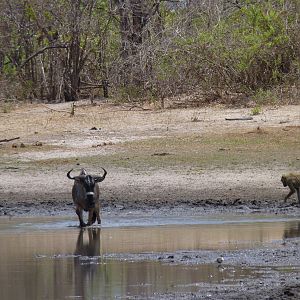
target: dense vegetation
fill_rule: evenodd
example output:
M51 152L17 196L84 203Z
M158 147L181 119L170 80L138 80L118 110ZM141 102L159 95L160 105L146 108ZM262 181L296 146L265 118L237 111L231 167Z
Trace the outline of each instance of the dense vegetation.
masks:
M282 99L283 94L290 99L299 97L298 89L300 65L300 27L299 23L300 1L296 0L200 0L183 0L179 1L157 0L8 0L0 2L0 99L40 99L50 101L73 101L85 96L89 97L109 94L115 98L128 101L138 98L142 98L162 101L166 97L181 95L204 95L205 99L210 101L223 98L233 100L235 95L239 95L238 99L251 95L256 101Z

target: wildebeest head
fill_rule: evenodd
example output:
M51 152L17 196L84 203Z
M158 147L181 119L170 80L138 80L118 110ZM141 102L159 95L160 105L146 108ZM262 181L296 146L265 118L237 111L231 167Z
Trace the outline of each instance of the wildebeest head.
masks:
M88 175L85 169L82 169L79 176L75 176L73 177L69 174L71 173L73 169L72 169L67 173L67 177L70 179L80 182L84 187L89 208L94 208L95 206L95 197L94 190L96 183L100 182L104 180L107 173L107 172L103 167L102 169L104 170L104 174L101 176Z

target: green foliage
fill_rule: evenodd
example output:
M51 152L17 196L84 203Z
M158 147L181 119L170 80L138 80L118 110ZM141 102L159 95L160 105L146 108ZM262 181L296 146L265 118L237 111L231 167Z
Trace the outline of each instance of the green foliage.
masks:
M297 60L296 51L291 41L291 31L286 30L294 25L294 20L291 14L286 11L280 0L255 2L251 1L222 19L213 27L205 26L208 18L204 15L199 15L191 21L191 29L188 34L176 36L172 47L166 52L159 56L157 68L159 79L174 82L185 80L184 84L191 87L197 85L211 89L215 86L232 89L238 87L238 91L247 91L264 90L284 81L286 74L291 71L291 65L295 66Z
M238 57L238 70L242 72L252 71L254 67L265 67L270 69L269 78L267 79L275 81L280 79L280 68L282 61L282 50L285 50L285 45L289 42L289 38L285 30L285 21L281 16L280 12L274 8L268 3L264 4L255 4L242 8L237 14L237 20L241 21L240 27L234 32L236 40L239 41L242 47L233 53Z
M251 109L251 115L259 115L262 111L261 107L257 105L255 107Z
M283 56L291 50L289 47L289 37L285 29L285 22L280 11L278 11L267 2L254 4L244 7L238 11L225 21L223 26L227 27L226 35L230 42L226 46L226 42L222 41L226 49L224 52L235 71L241 83L249 88L254 89L267 86L278 83L283 78L282 65L286 57Z
M16 74L16 66L11 63L10 59L6 56L5 55L3 68L2 70L3 74L7 76L8 78L11 77L15 76Z
M26 16L28 20L33 21L37 19L36 13L33 7L30 3L25 3L25 16Z
M252 100L256 103L260 105L267 104L274 104L278 101L276 96L272 91L268 90L258 89L252 97Z
M254 101L259 104L267 99L268 104L273 96L265 93L278 85L296 82L300 74L299 43L300 38L298 21L300 12L293 9L296 2L284 0L253 1L249 0L239 1L240 7L227 3L231 9L209 9L217 4L212 0L207 8L196 1L191 5L179 5L175 9L165 2L161 2L159 7L147 22L141 34L143 43L137 47L125 48L126 43L132 43L134 32L132 14L127 18L129 35L120 30L122 16L115 1L111 2L105 0L89 1L40 0L22 2L19 6L14 3L6 7L5 13L0 13L0 19L6 31L1 37L0 54L4 53L4 62L1 72L8 78L17 78L24 90L24 96L32 93L44 96L46 92L62 95L63 84L73 82L69 77L74 71L79 72L83 81L98 84L105 78L109 79L111 89L122 99L131 100L146 95L162 97L192 92L196 90L207 91L211 94L219 94L215 91L245 92L254 95ZM25 66L21 65L30 56L47 46L63 45L67 48L48 49L35 56ZM151 0L145 7L149 4L149 10L154 9L155 1ZM79 48L74 52L70 52L79 41ZM76 59L71 55L78 55ZM77 66L71 64L77 62Z

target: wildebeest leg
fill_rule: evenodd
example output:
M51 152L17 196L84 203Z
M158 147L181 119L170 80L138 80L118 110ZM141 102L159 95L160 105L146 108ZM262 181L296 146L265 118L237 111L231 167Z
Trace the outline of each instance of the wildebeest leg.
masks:
M86 225L83 221L83 214L82 209L78 208L76 209L76 213L78 216L80 224L80 227L85 227Z
M95 213L94 209L90 209L92 210L89 210L88 217L88 221L87 226L91 226L95 221L94 214Z
M98 224L101 224L100 211L100 209L96 209L96 211L95 211Z
M95 223L97 214L96 215L96 210L94 210L92 220L92 224L94 224Z

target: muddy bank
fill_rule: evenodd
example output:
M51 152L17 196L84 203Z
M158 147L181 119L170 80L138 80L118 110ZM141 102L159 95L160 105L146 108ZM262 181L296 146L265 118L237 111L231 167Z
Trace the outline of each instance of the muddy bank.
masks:
M107 178L100 185L100 200L103 210L138 210L147 212L148 210L165 208L175 210L183 206L192 211L217 211L247 213L254 211L286 213L298 213L298 202L294 194L285 204L284 196L288 193L288 189L283 187L280 181L281 169L269 170L262 169L258 175L256 169L241 170L207 170L202 173L187 173L178 167L174 170L149 171L148 173L127 171L120 169L106 167L108 171ZM65 170L68 170L69 166L60 166L59 168L47 170L31 169L4 169L0 174L0 215L45 215L74 213L71 192L73 182L67 178Z
M131 180L132 187L104 186L100 198L102 213L125 214L132 211L144 214L151 214L154 210L159 214L170 214L179 215L186 212L191 214L210 215L222 213L227 214L264 214L268 213L277 214L299 215L300 211L299 205L294 197L286 202L282 200L284 193L278 197L278 191L271 188L254 189L245 186L244 188L240 187L235 190L234 187L224 190L199 189L199 190L175 187L160 188L148 186L135 186ZM61 187L61 191L51 191L51 187L34 191L30 189L33 187L15 188L15 191L7 191L4 187L0 192L0 215L18 216L23 215L31 216L66 215L74 214L74 209L71 194L72 184L69 183Z
M164 197L161 199L146 198L141 200L136 198L130 199L122 197L122 198L101 199L102 213L112 212L116 214L131 212L132 211L143 214L155 211L160 212L162 209L178 215L186 211L192 214L203 214L212 215L221 213L230 214L259 214L270 213L296 215L300 214L298 202L294 201L286 203L281 201L253 199L254 200L244 199L239 199L225 198L219 199L207 198L199 198L199 194L195 193L192 197L186 198L186 193L183 193L182 198L176 199ZM19 216L37 216L60 215L67 215L74 214L74 206L69 194L38 194L28 195L11 194L2 193L0 201L0 215Z

